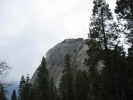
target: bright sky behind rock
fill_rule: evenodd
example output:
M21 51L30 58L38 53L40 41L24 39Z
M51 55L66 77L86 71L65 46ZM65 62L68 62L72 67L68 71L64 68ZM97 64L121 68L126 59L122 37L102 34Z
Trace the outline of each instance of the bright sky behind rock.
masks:
M89 20L92 14L93 0L0 0L0 61L1 61L5 60L10 67L12 67L12 69L8 76L7 81L11 83L12 82L19 83L20 79L22 75L26 76L28 72L31 78L33 74L36 69L39 65L43 56L45 56L46 52L55 45L60 42L67 38L87 38L88 29L89 25ZM107 3L109 3L112 10L114 9L116 0L107 0Z

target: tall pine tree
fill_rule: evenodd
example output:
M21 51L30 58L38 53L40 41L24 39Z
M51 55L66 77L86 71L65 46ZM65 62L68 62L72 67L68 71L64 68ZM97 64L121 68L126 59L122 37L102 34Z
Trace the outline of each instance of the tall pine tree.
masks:
M68 54L66 54L64 58L64 66L63 75L61 79L61 81L59 85L59 88L61 100L73 100L74 99L74 95L73 80L73 73L71 69L70 55Z
M38 92L37 93L37 99L40 100L50 100L49 95L49 73L46 67L46 62L44 57L43 56L41 63L42 64L38 67L37 71L36 86Z
M112 62L110 61L110 57L112 54L112 50L114 50L115 46L119 44L119 43L118 39L119 35L118 25L113 21L113 17L110 8L109 10L109 5L107 4L105 0L94 0L93 3L94 3L93 12L91 19L89 30L88 39L88 44L89 50L88 48L87 54L89 57L89 58L86 63L89 67L89 73L90 91L90 99L93 100L101 100L105 99L112 100L116 100L116 96L114 86L114 77L112 73L111 75L112 66ZM106 86L110 86L112 88L107 88ZM107 73L107 71L110 71L110 73ZM107 83L105 82L109 82L109 84ZM105 80L102 79L104 78Z
M107 57L109 49L113 49L116 44L117 46L118 40L118 35L119 37L118 32L120 31L116 28L118 27L116 23L113 21L113 17L110 8L109 10L109 6L110 5L106 4L105 0L94 0L93 2L94 4L92 18L91 16L90 21L91 21L89 26L88 43L89 48L87 52L87 53L90 58L88 60L87 65L89 65L91 69L91 66L97 67L96 66L98 62L99 61L103 61L107 60Z

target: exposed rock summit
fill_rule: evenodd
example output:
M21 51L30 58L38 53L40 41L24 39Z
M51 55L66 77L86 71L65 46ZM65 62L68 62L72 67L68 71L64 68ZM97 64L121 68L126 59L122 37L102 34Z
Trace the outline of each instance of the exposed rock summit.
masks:
M85 40L83 38L80 38L76 39L66 39L60 43L56 45L52 48L46 53L46 61L47 67L49 71L50 76L53 76L54 81L56 86L58 87L62 74L63 67L64 61L64 57L66 54L70 54L71 56L71 63L73 71L74 71L78 70L76 69L87 70L87 68L84 64L84 61L86 57L87 59L86 50L88 49L88 45L87 47ZM35 79L36 75L36 70L32 78L31 79L31 83L33 83Z

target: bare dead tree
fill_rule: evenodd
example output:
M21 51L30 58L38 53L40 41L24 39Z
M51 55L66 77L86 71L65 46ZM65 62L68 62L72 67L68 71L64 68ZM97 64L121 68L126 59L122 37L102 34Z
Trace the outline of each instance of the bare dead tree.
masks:
M0 83L3 84L3 80L7 77L8 74L11 69L11 67L7 65L8 64L4 61L1 61L0 64Z

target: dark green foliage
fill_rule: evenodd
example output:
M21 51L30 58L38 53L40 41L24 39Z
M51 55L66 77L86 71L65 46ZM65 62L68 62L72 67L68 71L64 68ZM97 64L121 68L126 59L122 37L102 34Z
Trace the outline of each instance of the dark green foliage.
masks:
M56 86L54 84L53 78L52 76L50 83L50 89L49 94L50 100L59 100L58 92Z
M59 88L61 100L73 100L74 99L74 95L73 84L73 76L72 72L68 72L64 74L61 79L60 86L59 87L61 88Z
M32 84L29 83L29 79L30 81L28 74L25 80L24 76L22 76L19 86L18 95L18 100L35 100L34 97L34 89L32 85Z
M22 90L24 86L25 82L26 84L24 77L25 76L22 76L20 82L18 89L18 100L22 100Z
M22 77L20 86L21 88L19 89L20 93L19 92L20 96L21 99L18 100L59 100L58 93L58 92L55 86L54 85L53 79L52 78L50 82L49 79L49 73L47 69L46 68L46 64L45 59L43 56L41 63L42 64L38 67L37 72L37 76L33 85L33 86L29 83L29 79L30 80L28 76L27 77L25 80L24 77Z
M119 53L119 52L116 53L116 51L118 51L116 48L119 43L118 39L119 37L119 32L118 25L113 21L113 17L110 9L108 4L106 4L105 0L94 0L93 15L92 13L91 21L89 29L88 40L88 44L89 50L88 48L87 54L89 57L88 61L87 59L85 64L89 66L89 72L88 70L89 76L89 86L90 84L89 96L91 100L116 100L120 99L118 97L117 85L119 84L116 80L121 77L119 70L121 71L121 67L117 66L122 62L117 62L120 60L121 56Z
M74 99L77 100L88 100L89 92L89 83L87 75L88 74L84 71L78 70L78 73L77 71L76 76L74 84Z
M38 100L49 100L50 99L49 96L49 73L47 69L46 68L46 62L44 57L43 56L41 63L41 64L37 70L36 86L38 93L37 91L37 96Z
M54 83L53 78L52 76L50 83L50 100L54 100Z
M126 69L128 69L127 65L125 53L121 47L117 47L117 45L114 50L112 50L108 51L108 55L109 59L108 64L110 65L103 66L102 70L96 69L95 70L93 69L90 70L89 77L90 88L89 95L91 99L92 100L129 100L126 98L130 96L128 96L129 91L128 93L129 86L128 88L129 82L128 84L129 80L128 79L130 75L129 76L129 72L132 72ZM131 94L133 93L131 92L130 92Z
M11 100L17 100L17 97L15 89L14 89L12 93Z
M116 23L112 21L114 20L113 19L111 11L108 4L106 4L105 0L94 0L93 14L92 14L90 26L89 28L88 41L89 50L87 51L87 55L90 57L87 62L86 64L90 66L90 68L95 67L96 67L98 61L101 61L106 60L108 49L113 49L116 44L117 46L119 42L118 41L118 36L119 30L116 28L118 27Z
M126 67L127 69L126 64L126 60L125 53L121 47L117 47L117 45L113 51L109 51L109 54L108 54L110 61L108 63L109 65L108 66L103 68L102 73L102 81L103 93L104 93L103 95L105 99L118 100L125 100L126 96L126 88L125 88L127 85L127 76ZM105 95L107 96L104 96Z
M6 92L4 85L0 83L0 100L7 100L6 95L5 91Z
M82 81L81 83L82 75L82 71L80 70L78 70L76 74L76 77L74 83L74 99L77 100L81 100L81 96L82 96L81 94L82 90L81 92L82 88L81 89Z
M60 96L61 100L67 100L66 97L67 99L66 89L66 85L65 87L66 81L66 75L63 75L60 81L59 88Z
M68 54L66 54L64 58L65 59L65 63L64 68L63 75L61 79L61 81L59 85L60 96L61 100L73 100L74 99L74 95L73 80L73 73L72 72L70 62L71 64L70 59L70 55Z
M90 86L89 88L89 82L88 77L86 71L83 71L82 74L82 80L81 78L82 82L82 86L81 84L82 90L82 94L81 92L82 96L82 100L87 100L89 98L88 95Z
M127 36L127 40L129 40L127 42L131 43L133 46L133 0L116 0L116 5L115 12L118 16L117 17L120 22L121 20L121 24L123 24L124 23L124 26L126 30L127 28L128 32L127 30L125 35ZM123 20L126 21L125 24L123 21Z
M128 20L126 21L130 20L133 20L133 1L131 0L116 0L116 4L115 13L117 13L119 18L122 18Z
M122 46L120 48L118 39L120 34L119 33L118 27L115 23L111 23L113 22L113 18L108 6L104 1L105 0L94 0L94 4L93 13L91 20L89 31L89 37L88 44L89 48L87 52L87 54L89 57L88 61L86 58L86 63L89 67L89 72L88 70L89 76L89 83L90 87L89 92L89 99L92 100L132 100L133 90L133 77L132 79L133 73L133 67L133 60L132 31L132 19L131 17L132 15L130 6L129 8L126 6L133 1L127 0L117 0L117 3L116 12L118 15L119 21L121 18L127 21L125 29L127 29L128 34L126 34L128 38L128 42L131 43L131 47L128 50L128 55L126 58L124 50ZM128 16L131 15L130 17Z
M115 43L117 40L118 34L117 25L114 21L113 23L113 18L110 8L109 10L109 6L110 5L106 4L105 0L94 0L93 15L92 13L91 21L89 29L89 33L88 36L90 40L91 38L92 45L94 45L97 50L101 49L105 49L106 50L114 47L114 44L117 44ZM91 43L90 44L91 46Z
M21 92L22 99L20 100L34 100L33 95L34 97L33 92L33 88L31 84L30 83L26 83L23 88Z
M35 79L32 90L33 97L34 99L32 100L37 100L38 98L38 92L36 79Z
M133 99L132 94L133 96L133 77L132 79L133 73L133 0L116 0L116 5L115 12L117 15L117 17L120 23L123 25L124 29L123 31L126 30L125 32L126 37L125 41L126 39L126 43L130 44L130 47L128 49L128 55L125 61L126 62L124 76L126 80L126 82L122 84L125 84L123 92L124 92L124 100L131 100Z
M66 54L64 58L64 67L63 65L64 68L63 73L67 72L71 70L70 59L70 55L68 54Z

